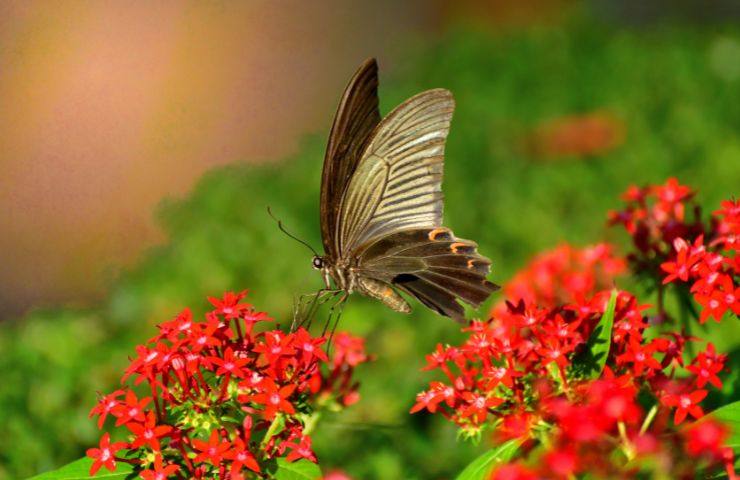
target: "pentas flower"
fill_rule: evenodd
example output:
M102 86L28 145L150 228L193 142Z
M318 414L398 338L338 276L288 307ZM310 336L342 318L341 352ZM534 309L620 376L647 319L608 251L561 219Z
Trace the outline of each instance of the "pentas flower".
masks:
M143 470L140 473L140 477L146 480L165 480L169 478L179 471L179 466L174 464L163 465L161 456L156 456L153 467L149 469Z
M127 447L127 443L121 442L110 443L110 435L106 432L101 438L99 448L92 448L87 450L87 456L93 459L93 463L90 470L90 476L95 475L98 470L102 467L114 472L116 468L116 452Z
M627 257L636 273L656 271L655 259L664 258L671 249L672 242L677 238L697 237L705 232L705 228L700 219L700 210L696 205L690 202L696 193L688 187L680 184L676 178L670 178L663 184L644 187L631 186L622 197L626 204L623 210L609 212L609 221L610 225L622 225L630 234L635 250Z
M653 309L628 291L595 290L596 279L585 290L582 283L570 281L563 268L543 269L557 275L534 274L541 265L565 254L540 256L503 289L516 295L494 308L488 321L473 321L462 331L468 335L460 345L439 345L428 357L424 371L438 371L441 377L430 382L426 390L419 393L410 412L442 415L458 426L463 437L479 438L488 429L496 443L515 439L520 447L516 459L493 470L490 479L527 478L575 478L587 473L590 478L633 478L638 477L693 478L704 468L718 468L733 461L724 448L724 427L710 421L707 427L693 427L696 418L704 423L702 403L710 388L721 388L726 357L709 344L695 356L688 355L685 346L700 340L683 332L672 331L646 317ZM648 195L658 195L659 210L665 218L684 215L677 203L690 197L690 191L671 181L662 190L632 193L644 202ZM580 263L579 277L592 279L603 278L603 254L587 268ZM612 300L614 311L609 340L599 337L608 326L602 319ZM573 256L579 249L561 246L557 251ZM609 265L623 265L620 259L609 253ZM706 445L711 453L703 452L698 445Z
M167 478L236 480L250 478L269 478L267 464L280 457L289 462L300 460L317 461L311 446L310 427L314 425L322 408L340 408L358 401L357 382L353 380L354 368L369 360L362 340L343 332L337 332L331 357L326 352L327 338L313 336L303 328L288 333L277 330L257 331L256 326L271 319L243 301L245 292L227 293L221 298L209 298L214 309L197 321L188 309L159 327L159 334L136 348L136 354L123 376L124 387L100 398L90 415L98 417L99 428L112 416L116 427L124 426L128 441L111 443L108 432L102 436L99 448L87 450L93 460L91 475L103 467L113 471L121 460L133 465L142 479L161 480Z
M677 394L666 394L661 400L663 404L672 407L676 407L674 421L677 424L682 423L688 414L695 418L701 418L703 415L703 411L699 404L707 395L707 390L696 390L696 391Z
M662 318L666 316L663 306L665 284L687 285L689 289L680 287L675 291L686 303L690 294L700 306L699 322L704 323L711 318L718 322L729 313L740 316L740 257L738 253L740 242L740 201L726 199L707 222L702 221L701 210L693 200L694 193L689 187L679 184L675 178L671 178L665 184L641 188L631 187L625 195L626 206L624 210L610 213L610 223L624 226L631 237L635 250L628 257L636 273L655 281L658 290L659 312Z
M625 272L626 266L624 259L614 254L614 248L605 242L582 248L576 248L568 244L564 244L535 256L526 267L516 274L504 287L505 298L515 303L521 300L527 304L547 308L569 303L591 296L597 291L611 286L615 278ZM494 307L494 313L504 314L507 306L502 302Z

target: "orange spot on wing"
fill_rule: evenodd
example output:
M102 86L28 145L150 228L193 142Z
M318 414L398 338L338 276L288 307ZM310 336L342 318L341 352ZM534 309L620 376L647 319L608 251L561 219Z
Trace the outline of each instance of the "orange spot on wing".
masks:
M387 298L393 295L393 291L390 287L386 287L384 291L383 292L383 296Z
M458 253L458 249L465 248L469 247L469 245L465 243L459 242L455 242L450 245L450 247L453 253L457 254Z
M430 240L435 241L440 234L446 233L449 231L445 228L435 228L429 232L428 237Z
M474 265L475 260L471 259L470 258L467 262L467 268L470 269L474 268L475 267L475 263Z

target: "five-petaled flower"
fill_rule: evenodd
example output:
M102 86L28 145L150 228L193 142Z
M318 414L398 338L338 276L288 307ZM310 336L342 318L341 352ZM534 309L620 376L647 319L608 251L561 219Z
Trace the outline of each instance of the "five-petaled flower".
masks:
M98 470L103 466L110 471L115 471L116 467L116 460L115 455L117 451L128 447L127 442L120 442L110 443L110 435L106 433L100 438L99 448L92 448L87 450L87 456L93 459L93 462L89 472L91 476L95 475Z

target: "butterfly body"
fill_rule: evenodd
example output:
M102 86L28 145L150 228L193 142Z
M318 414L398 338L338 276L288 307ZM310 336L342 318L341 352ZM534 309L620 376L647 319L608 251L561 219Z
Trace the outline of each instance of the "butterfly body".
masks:
M362 64L346 89L334 121L324 163L321 192L321 226L325 255L313 258L313 266L321 271L328 290L334 282L336 289L349 294L355 291L380 301L394 310L407 313L411 308L398 290L411 295L439 314L462 320L465 312L457 300L476 306L486 299L497 287L485 278L490 268L490 261L477 253L475 242L456 238L450 229L442 226L443 195L441 189L445 144L454 107L453 95L445 89L428 90L408 99L381 120L378 109L377 88L377 64L371 59Z

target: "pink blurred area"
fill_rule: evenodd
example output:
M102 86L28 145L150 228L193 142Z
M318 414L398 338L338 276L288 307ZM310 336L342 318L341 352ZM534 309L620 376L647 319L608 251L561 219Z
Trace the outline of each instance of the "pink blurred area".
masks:
M327 131L341 90L359 61L369 56L377 56L387 73L405 51L398 44L432 35L444 18L466 11L505 12L497 6L516 2L468 2L463 10L439 1L332 1L164 2L0 0L0 253L0 310L3 316L16 314L30 306L94 299L121 267L131 263L144 248L161 240L151 212L162 198L184 194L205 170L223 163L275 160L295 150L302 134Z

